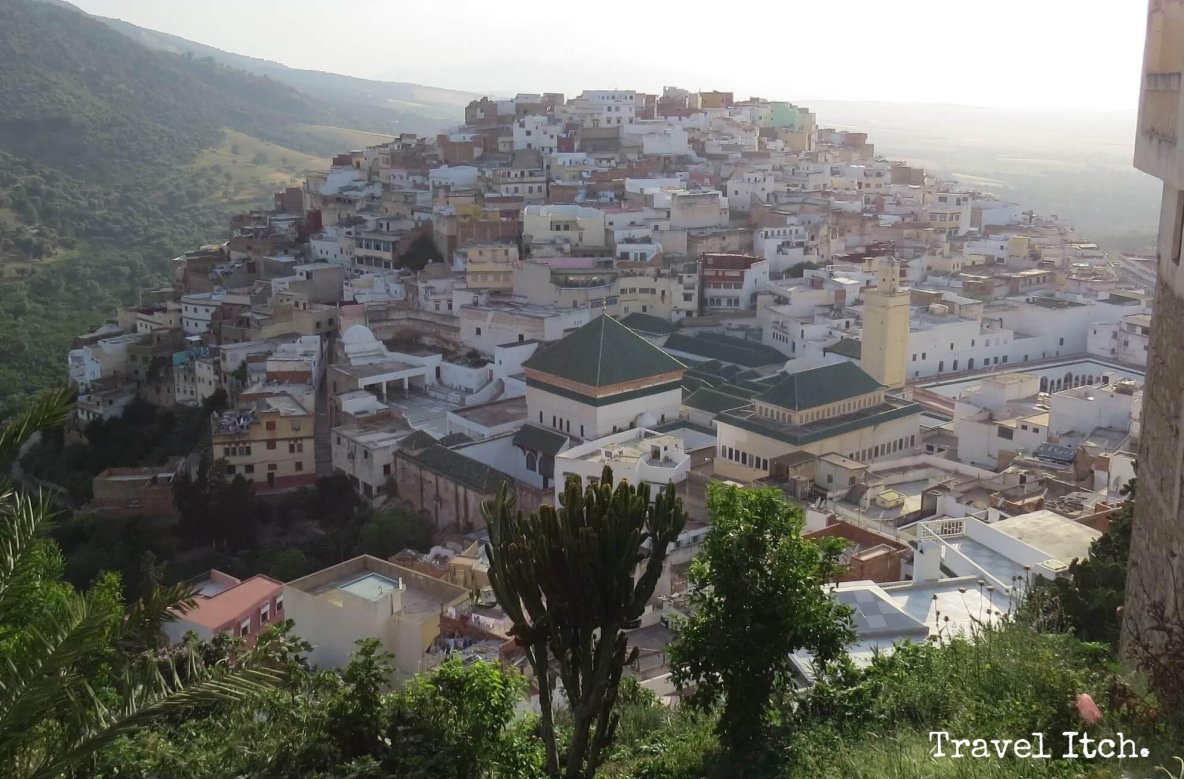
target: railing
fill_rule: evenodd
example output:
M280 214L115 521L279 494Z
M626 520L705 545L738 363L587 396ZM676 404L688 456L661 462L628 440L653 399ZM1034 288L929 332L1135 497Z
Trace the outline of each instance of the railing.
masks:
M945 539L964 535L964 521L960 519L948 519L919 523L917 537L919 541L934 540L941 546L943 563L948 558L956 559L989 585L996 587L1002 593L1010 593L1012 586L1004 583L950 543Z
M947 519L929 521L921 523L920 527L921 531L919 537L923 538L929 535L939 539L948 537L965 535L965 523L963 519L959 518L945 518Z

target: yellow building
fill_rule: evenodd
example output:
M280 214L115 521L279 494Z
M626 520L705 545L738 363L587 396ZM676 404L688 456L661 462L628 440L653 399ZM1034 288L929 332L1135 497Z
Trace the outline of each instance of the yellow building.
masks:
M842 362L785 375L745 407L723 412L716 417L717 450L714 468L716 475L744 482L769 476L772 461L797 451L817 455L834 452L861 462L912 454L919 442L921 406L884 395L886 388L851 362Z
M863 310L861 366L874 380L894 390L903 387L906 381L906 355L910 322L910 292L899 286L899 267L895 259L880 259L878 263L876 289L863 292Z
M314 416L288 394L280 394L242 400L243 407L223 413L217 421L212 434L212 446L214 457L225 461L228 478L241 475L258 491L281 491L297 489L315 483L316 473L314 442Z
M490 243L471 244L456 250L456 257L464 262L466 286L472 289L485 289L509 291L513 289L513 268L519 257L518 246L513 243L494 242Z

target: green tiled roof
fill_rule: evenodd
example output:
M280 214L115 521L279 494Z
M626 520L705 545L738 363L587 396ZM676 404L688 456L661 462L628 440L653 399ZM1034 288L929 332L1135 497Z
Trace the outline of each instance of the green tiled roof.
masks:
M635 312L627 315L620 320L623 325L639 333L654 335L667 335L674 332L677 328L675 324L660 317L642 313Z
M856 360L861 359L862 346L860 341L851 338L843 337L840 341L824 350L824 353L833 353L848 357Z
M416 454L410 455L410 459L425 467L479 492L493 494L502 483L512 484L513 480L510 476L464 455L457 451L435 444Z
M757 388L750 387L748 381L743 384L724 383L712 388L717 391L723 393L746 399L752 399L762 392L767 389L767 385L757 385Z
M713 361L750 368L785 363L789 358L774 348L754 341L718 333L703 333L691 336L684 333L673 333L664 344L664 349L694 356L698 359Z
M512 441L513 445L525 449L552 455L558 454L569 439L562 433L531 424L526 424L514 435Z
M700 389L683 399L683 404L692 408L712 413L719 413L723 411L748 405L751 401L746 398L733 395L713 389Z
M791 410L805 410L868 394L884 387L852 362L841 362L789 374L756 398L760 401Z
M745 409L726 411L719 414L716 419L717 423L730 425L795 446L802 446L853 431L914 415L920 415L923 409L919 404L906 403L898 406L885 404L868 410L868 413L853 414L809 424L804 426L793 426L775 422Z
M423 430L418 430L401 439L399 443L400 448L412 451L424 449L435 444L437 440Z
M523 367L592 387L604 387L663 375L685 369L684 365L609 315L602 314L558 341L538 351L523 363Z

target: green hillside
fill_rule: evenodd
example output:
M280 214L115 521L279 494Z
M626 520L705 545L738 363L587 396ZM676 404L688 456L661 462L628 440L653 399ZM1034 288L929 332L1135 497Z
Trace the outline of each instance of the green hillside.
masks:
M370 80L321 71L292 68L276 62L225 51L169 34L137 26L123 20L94 16L93 18L149 49L193 57L277 81L310 96L335 116L332 124L388 133L411 132L428 135L433 134L442 126L459 123L463 118L463 107L478 94L408 83ZM62 0L42 0L82 13Z
M165 279L167 259L194 245L224 236L229 210L268 196L274 186L288 184L340 146L340 135L321 128L344 124L340 116L300 91L268 77L247 73L207 59L149 49L70 7L27 0L0 0L0 321L6 332L0 343L0 419L32 392L65 378L65 358L72 336L110 317L117 304L134 302L138 288Z

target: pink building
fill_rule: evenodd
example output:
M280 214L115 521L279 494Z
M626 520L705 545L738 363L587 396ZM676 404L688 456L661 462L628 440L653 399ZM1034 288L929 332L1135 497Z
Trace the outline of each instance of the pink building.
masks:
M176 619L165 626L164 631L171 643L179 643L187 632L192 631L202 640L210 640L218 633L226 633L244 638L248 645L253 645L258 635L266 625L284 619L283 583L262 574L242 580L211 568L208 573L192 581L197 590L196 603L191 609L178 614Z

